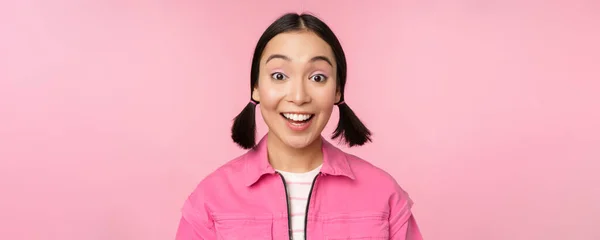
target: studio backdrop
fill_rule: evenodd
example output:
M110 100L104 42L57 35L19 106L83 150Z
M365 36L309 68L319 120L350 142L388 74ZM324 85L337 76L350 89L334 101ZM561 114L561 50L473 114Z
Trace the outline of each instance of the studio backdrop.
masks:
M286 12L311 12L328 23L339 37L349 62L346 101L373 132L373 143L357 148L339 147L364 158L392 174L415 202L414 212L426 240L600 240L600 178L598 174L600 155L600 3L588 0L536 1L327 1L307 0L285 1L130 1L90 0L80 1L4 0L0 5L0 239L53 240L173 240L184 199L202 178L221 165L244 152L229 139L232 120L248 102L250 66L253 49L262 31L275 19ZM329 139L337 121L337 109L323 135ZM258 114L258 136L267 131Z

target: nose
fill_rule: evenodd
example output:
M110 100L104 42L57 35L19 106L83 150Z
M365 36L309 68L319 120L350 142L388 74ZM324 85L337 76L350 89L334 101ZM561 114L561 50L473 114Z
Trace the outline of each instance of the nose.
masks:
M311 99L306 85L307 85L308 81L306 81L302 78L297 78L289 82L288 101L295 103L297 105L301 105L311 101Z

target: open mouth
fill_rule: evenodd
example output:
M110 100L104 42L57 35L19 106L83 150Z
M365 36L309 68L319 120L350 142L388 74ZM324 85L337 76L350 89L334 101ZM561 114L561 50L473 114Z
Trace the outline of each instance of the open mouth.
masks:
M297 125L301 125L306 123L310 121L315 115L313 114L306 114L288 113L281 113L281 116L285 118L286 120L292 124Z

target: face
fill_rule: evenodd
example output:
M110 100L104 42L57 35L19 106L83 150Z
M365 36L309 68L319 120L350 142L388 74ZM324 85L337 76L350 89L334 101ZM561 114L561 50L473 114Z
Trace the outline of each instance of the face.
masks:
M321 133L329 120L335 103L339 101L341 95L336 89L336 64L331 47L315 34L309 31L299 31L279 34L269 41L261 58L258 83L252 94L254 100L260 101L260 107L261 113L268 127L271 135L276 137L284 144L293 148L305 148L321 137Z

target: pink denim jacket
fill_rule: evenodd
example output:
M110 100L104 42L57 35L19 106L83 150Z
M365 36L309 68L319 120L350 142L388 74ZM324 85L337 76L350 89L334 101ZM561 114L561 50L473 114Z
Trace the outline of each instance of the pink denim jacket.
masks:
M421 240L422 236L411 211L413 203L406 193L388 173L357 157L342 151L323 139L323 164L320 172L314 181L307 208L304 234L308 240L335 239L374 239ZM176 240L250 239L291 239L286 192L281 176L268 164L265 135L255 148L225 164L202 180L184 203L180 223L176 235Z

